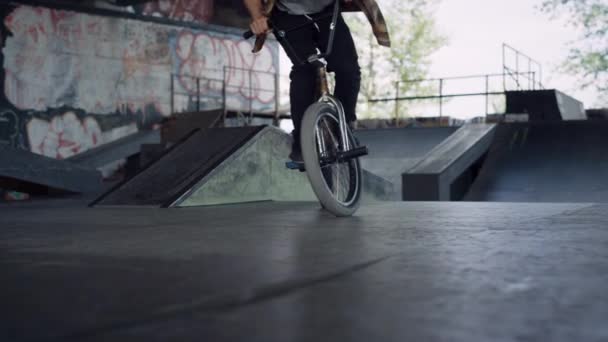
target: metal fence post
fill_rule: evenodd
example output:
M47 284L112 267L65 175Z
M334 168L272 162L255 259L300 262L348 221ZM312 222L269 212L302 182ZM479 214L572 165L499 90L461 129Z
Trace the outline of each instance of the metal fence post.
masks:
M274 125L278 127L279 125L279 116L280 98L279 89L280 85L280 81L279 74L275 72L275 110L274 117L275 115L274 121Z
M252 122L253 112L253 85L252 78L253 70L251 69L249 69L249 124L253 123Z
M228 110L227 109L227 68L225 65L223 68L222 90L222 97L223 117L223 123L225 126L225 124L227 117Z
M503 91L506 91L507 88L506 81L507 68L506 63L506 46L503 42L502 51L503 70L503 76L502 74L503 80Z
M528 90L530 90L532 88L531 83L532 80L530 76L531 76L532 70L532 60L530 59L528 59L528 71L527 75L528 81Z
M519 65L519 52L517 52L516 55L516 68L515 73L516 77L517 89L520 90L521 90L520 82L519 77L520 70Z
M170 82L170 111L171 115L173 115L175 110L174 106L174 98L175 94L174 83L174 75L175 74L171 73Z
M196 78L197 86L197 93L196 100L197 98L196 111L199 112L200 112L200 77L198 77Z
M485 78L485 89L486 95L485 93L486 100L485 109L486 119L489 113L489 75L486 75Z
M399 117L399 100L398 100L400 93L400 82L398 81L396 82L395 83L395 107L394 109L395 113L394 113L396 124Z
M441 120L443 116L443 85L444 81L442 77L440 80L439 78L439 113L440 123L441 125Z

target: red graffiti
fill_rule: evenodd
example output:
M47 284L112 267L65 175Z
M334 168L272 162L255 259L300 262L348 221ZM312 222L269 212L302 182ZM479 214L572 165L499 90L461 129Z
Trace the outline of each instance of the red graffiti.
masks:
M46 156L59 159L63 159L101 144L101 138L102 132L96 120L89 118L81 120L72 112L67 112L62 115L54 117L50 122L39 119L32 119L27 125L27 130L31 151Z
M72 111L68 111L53 117L49 121L38 118L34 118L27 122L26 127L27 136L30 146L30 150L35 153L58 159L64 159L103 144L123 137L138 131L136 124L131 124L114 128L108 131L102 132L97 120L91 117L86 117L81 119Z
M148 15L160 15L167 18L190 22L208 23L211 19L213 15L213 0L156 0L146 4L143 9L143 14Z

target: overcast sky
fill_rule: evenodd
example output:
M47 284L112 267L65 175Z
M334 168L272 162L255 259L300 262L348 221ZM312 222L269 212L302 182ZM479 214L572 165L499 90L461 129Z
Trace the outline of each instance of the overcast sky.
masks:
M577 39L581 35L575 29L567 25L564 19L553 20L538 10L537 6L543 0L442 0L437 10L436 15L438 28L449 40L447 45L432 56L431 77L444 77L496 73L502 73L502 44L506 43L523 52L541 63L543 70L543 81L545 88L555 88L582 101L587 109L597 105L598 96L594 90L581 90L575 77L566 74L556 68L564 61L568 53L568 43ZM449 115L465 119L477 116L485 111L485 100L459 99L451 103L453 107L444 110ZM446 92L484 92L485 81L481 79L475 81L446 83ZM426 116L435 115L436 109L430 107L421 109L419 115ZM502 79L498 78L492 82L491 87L499 91L502 86ZM283 59L282 72L288 74L289 67ZM390 11L384 8L385 15L390 15ZM378 1L382 8L382 0Z
M581 91L577 85L575 79L556 70L557 66L566 58L568 51L567 44L579 37L578 33L563 20L553 20L538 11L535 7L541 0L443 0L437 11L437 23L441 32L447 35L450 41L448 45L433 56L432 76L442 76L500 72L502 68L502 60L501 47L504 42L522 51L540 62L543 66L545 86L558 89L583 101L588 108L597 102L597 95L593 90Z

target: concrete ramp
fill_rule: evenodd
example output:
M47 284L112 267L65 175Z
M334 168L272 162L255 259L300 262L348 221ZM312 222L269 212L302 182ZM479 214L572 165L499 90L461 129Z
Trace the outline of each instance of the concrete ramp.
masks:
M608 202L608 122L598 121L566 121L562 122L528 123L500 123L486 159L477 178L464 199L471 201L553 202Z
M91 194L98 193L102 190L101 175L98 171L91 167L80 166L65 160L59 160L36 154L29 151L14 148L0 144L0 188L33 194L44 195L52 193L80 193Z
M190 206L211 205L264 201L313 201L315 197L304 173L286 169L285 164L286 157L290 150L291 140L289 136L278 129L266 127L242 145L173 203L174 206L186 207Z
M512 113L527 114L529 122L563 121L568 120L586 120L587 118L583 103L568 95L554 89L544 89L542 90L508 91L505 93L506 97L506 113Z
M291 137L282 131L272 127L266 127L202 179L178 200L173 204L180 207L227 204L263 201L317 201L305 173L287 169L285 165L286 157L289 153L291 144ZM381 177L364 170L364 190L363 202L393 200L397 199L397 189L389 182Z
M185 138L139 174L130 180L120 185L92 204L111 206L118 205L180 207L232 204L265 201L317 201L305 173L286 169L285 162L291 146L291 136L276 128L260 126L252 128L220 128L196 131ZM398 200L398 188L384 178L364 171L364 202Z
M82 166L93 168L100 168L110 163L136 155L140 152L142 145L149 144L156 144L160 143L160 132L157 130L145 130L127 136L89 150L66 159L66 160Z
M434 148L454 133L459 128L455 127L439 127L417 128L396 128L356 130L355 134L362 144L368 146L370 154L362 159L362 164L365 169L388 180L392 183L400 187L402 174L416 165Z
M218 165L263 128L260 127L209 129L205 130L197 129L184 137L169 149L157 160L150 164L135 176L118 185L92 203L92 205L116 206L121 205L169 207L180 197Z
M418 164L403 174L402 191L404 201L449 201L462 199L465 195L474 178L479 165L491 145L495 130L495 124L466 124L461 127L453 134L427 154Z

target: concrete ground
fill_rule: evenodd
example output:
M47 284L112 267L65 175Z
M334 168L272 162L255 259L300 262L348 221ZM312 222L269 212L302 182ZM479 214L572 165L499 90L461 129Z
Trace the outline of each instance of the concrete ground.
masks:
M435 341L608 341L608 205L574 204L445 203L390 203L363 207L354 218L335 219L309 203L264 203L220 207L169 209L123 208L84 208L72 200L0 205L0 341Z

